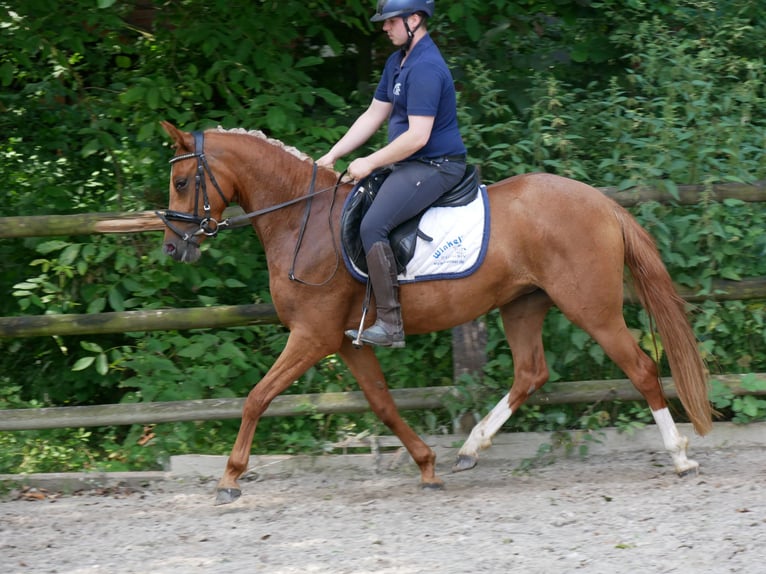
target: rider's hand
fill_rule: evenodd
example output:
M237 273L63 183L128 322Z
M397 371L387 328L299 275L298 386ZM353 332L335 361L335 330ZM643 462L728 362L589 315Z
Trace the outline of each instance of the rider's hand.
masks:
M334 169L335 158L329 153L323 156L316 161L316 164L321 167L325 167L330 169Z
M375 169L375 165L365 157L358 158L351 162L347 169L347 174L354 179L358 181L368 176Z

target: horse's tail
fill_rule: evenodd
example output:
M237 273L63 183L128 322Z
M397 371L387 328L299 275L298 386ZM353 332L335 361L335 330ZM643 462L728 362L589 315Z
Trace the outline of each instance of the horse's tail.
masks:
M624 208L615 204L615 213L622 226L625 246L625 263L630 270L635 290L640 302L656 323L668 360L671 372L679 398L697 433L705 436L712 428L712 407L708 399L708 372L697 347L697 342L686 315L684 300L678 295L652 238Z

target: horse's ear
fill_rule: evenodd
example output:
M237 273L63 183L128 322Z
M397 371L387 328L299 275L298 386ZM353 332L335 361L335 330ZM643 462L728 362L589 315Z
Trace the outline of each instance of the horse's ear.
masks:
M175 142L178 149L192 151L194 150L193 136L189 133L182 131L171 123L163 120L160 123L163 128L166 132Z

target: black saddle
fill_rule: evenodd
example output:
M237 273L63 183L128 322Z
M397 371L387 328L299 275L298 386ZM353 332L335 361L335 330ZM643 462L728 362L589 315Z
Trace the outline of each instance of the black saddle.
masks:
M340 224L341 242L347 256L360 271L367 273L366 259L359 232L361 221L378 192L382 184L391 172L389 167L374 172L358 184L351 193L344 206ZM396 259L398 273L404 273L407 265L413 257L418 237L427 241L434 240L419 229L420 220L427 209L393 229L389 236L389 240ZM437 200L431 207L459 207L471 203L477 196L480 183L478 172L475 166L468 165L464 176L459 183Z

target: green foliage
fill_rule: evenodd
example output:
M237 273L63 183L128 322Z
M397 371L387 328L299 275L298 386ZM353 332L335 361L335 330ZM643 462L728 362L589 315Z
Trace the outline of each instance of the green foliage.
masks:
M471 62L462 70L472 87L462 92L461 103L471 98L471 110L461 116L471 151L477 150L476 159L482 162L485 178L493 181L512 173L537 170L547 171L621 189L640 187L659 188L677 196L677 185L686 183L745 182L762 177L765 167L762 150L766 127L763 113L765 77L762 61L738 57L732 51L731 25L721 24L711 38L679 35L664 22L653 20L641 23L638 33L617 31L614 38L630 44L623 59L630 66L626 72L581 87L565 82L551 74L535 74L529 92L532 102L520 119L507 105L508 98L493 72L482 64Z
M0 473L10 472L19 473L72 471L90 468L95 469L102 457L103 452L91 446L92 433L84 429L58 429L51 431L0 432ZM4 377L0 379L0 409L18 408L25 407L32 408L46 406L34 400L27 402L21 399L21 386L12 382L9 378Z
M766 19L746 0L721 2L606 0L588 2L469 0L440 5L429 28L451 63L459 90L459 116L470 156L488 182L527 171L547 171L621 189L656 187L676 197L679 184L706 185L695 207L644 203L633 212L655 238L675 281L708 294L715 279L766 276L766 214L758 204L716 199L712 184L766 179L766 99L763 56L766 51ZM367 104L391 43L368 22L374 3L364 1L147 3L74 0L62 8L48 1L0 2L0 171L7 188L2 216L138 210L166 207L168 141L157 125L165 118L187 129L215 126L257 128L310 154L322 154ZM158 233L0 240L2 302L3 316L60 313L84 313L270 302L264 253L251 229L231 230L204 244L202 261L193 266L176 264L160 256ZM243 396L271 365L284 344L286 332L276 325L243 329L0 340L4 372L13 376L0 382L0 401L9 408ZM227 452L238 426L234 421L0 434L0 468L6 471L159 468L172 452ZM760 372L766 367L765 302L706 302L693 309L692 323L713 372ZM302 417L262 420L255 440L258 451L320 452L326 443L362 432L386 432L372 414L326 416L309 412ZM496 313L488 315L488 360L482 381L460 380L464 397L448 411L403 413L419 433L451 431L452 416L469 409L484 412L508 390L514 369ZM508 430L596 431L606 423L629 430L651 418L643 403L526 407L510 420ZM545 323L546 356L553 380L623 377L593 341L554 310ZM407 350L379 352L391 387L431 386L453 382L450 333L409 337ZM357 389L353 379L336 357L327 357L287 390L296 393ZM737 422L763 417L762 399L729 396L718 388L715 405ZM650 324L642 310L629 306L625 319L649 352Z
M766 420L766 400L755 395L736 396L724 385L720 381L713 379L712 383L711 401L717 410L718 409L735 423L745 423L760 420ZM741 383L744 389L751 392L763 394L766 389L766 384L753 375L742 375Z

